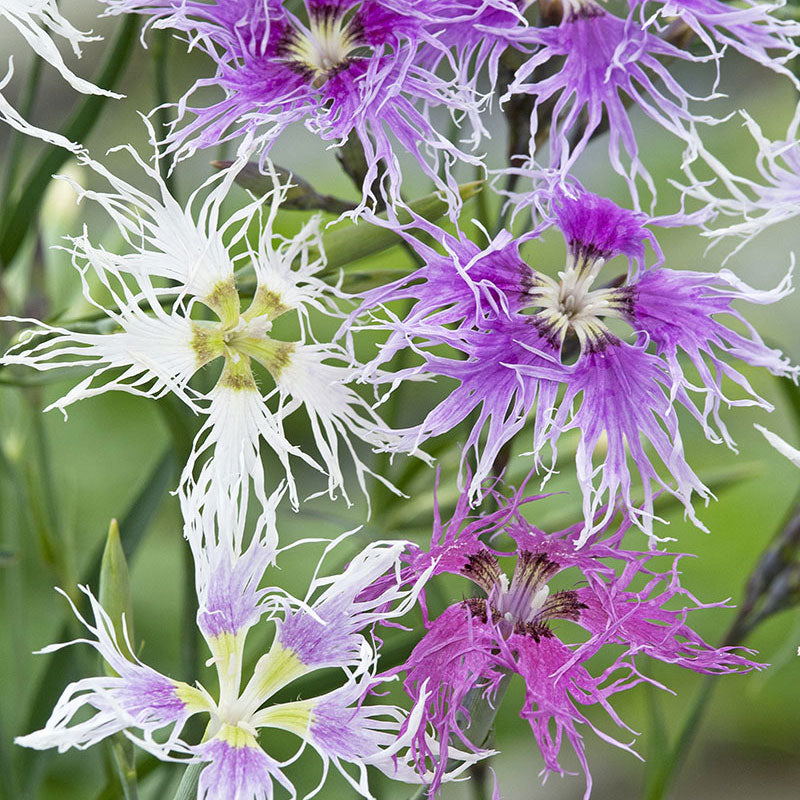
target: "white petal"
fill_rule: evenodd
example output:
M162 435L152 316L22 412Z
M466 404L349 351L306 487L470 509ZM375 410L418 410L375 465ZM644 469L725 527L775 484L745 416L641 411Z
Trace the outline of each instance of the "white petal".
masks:
M796 449L790 445L780 437L771 431L758 424L754 424L754 427L761 432L768 442L779 452L791 461L795 466L800 467L800 450Z
M214 515L227 503L246 503L250 480L263 509L269 507L265 486L266 479L260 452L262 438L278 457L284 469L292 504L297 506L297 493L289 459L290 455L296 456L318 469L317 463L289 442L284 433L281 414L273 414L257 389L234 389L218 385L210 393L211 404L208 410L208 419L196 437L191 455L184 471L181 483L187 493L194 493L205 514ZM204 457L208 457L201 467L199 476L195 482L192 477L195 467ZM282 475L269 483L274 487L283 479Z
M191 346L192 332L190 321L180 316L170 316L162 313L153 319L135 306L124 311L118 319L123 326L123 332L110 334L86 334L46 325L35 320L10 317L4 319L36 326L37 330L24 335L0 360L4 365L17 364L44 371L65 367L91 367L95 371L47 408L64 408L77 400L114 390L152 397L160 397L171 391L191 406L195 404L187 385L198 366L195 353ZM119 368L124 372L104 380L109 372Z
M286 415L303 405L308 416L316 445L329 477L328 492L332 498L339 489L347 500L339 450L340 442L344 444L354 464L359 485L366 496L366 475L372 475L391 488L387 481L369 470L357 455L351 440L352 435L380 450L385 450L398 442L398 437L389 430L366 402L346 384L354 378L355 372L352 368L323 363L328 358L341 356L328 345L300 345L292 354L288 365L281 370L276 381L281 393L282 401L286 401Z
M56 0L1 0L0 5L0 15L14 25L35 53L58 70L71 86L78 91L87 94L101 94L116 98L123 96L100 88L74 74L66 65L50 34L46 28L69 41L76 55L80 55L80 43L96 40L100 38L79 31L67 21L59 11Z

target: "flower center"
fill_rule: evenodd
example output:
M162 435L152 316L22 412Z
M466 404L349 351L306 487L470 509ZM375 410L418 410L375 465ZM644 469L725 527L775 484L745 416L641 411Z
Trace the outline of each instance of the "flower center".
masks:
M233 389L255 389L255 381L249 363L251 357L263 365L277 381L282 370L287 366L296 347L296 343L277 341L267 336L271 329L273 320L288 309L274 293L261 289L257 291L249 308L243 314L240 309L241 300L232 279L216 286L203 302L217 314L219 321L192 321L192 344L199 368L220 357L224 357L226 362L220 381L223 386Z
M630 291L626 288L591 288L605 261L601 258L579 257L570 256L565 269L558 273L558 280L536 273L528 293L533 301L531 308L536 309L534 319L541 333L560 349L568 333L573 333L577 338L582 352L588 348L601 346L614 336L605 323L603 318L614 317L624 319L630 306Z
M279 47L279 55L295 70L307 76L314 87L319 88L331 76L351 62L357 49L366 44L358 11L345 10L335 6L313 7L309 12L309 23L307 27L297 18L293 18L293 26L288 29Z
M605 11L599 3L594 0L562 0L563 8L563 17L567 22L572 22L578 19L584 19L604 15Z
M578 619L581 610L585 605L579 602L577 592L568 590L551 593L547 583L561 568L559 564L550 560L546 554L520 550L511 583L502 572L495 556L487 550L482 550L469 557L467 563L462 572L486 591L487 598L471 598L465 601L465 605L473 615L485 621L490 618L507 635L514 634L529 635L537 641L553 635L547 623L552 618Z

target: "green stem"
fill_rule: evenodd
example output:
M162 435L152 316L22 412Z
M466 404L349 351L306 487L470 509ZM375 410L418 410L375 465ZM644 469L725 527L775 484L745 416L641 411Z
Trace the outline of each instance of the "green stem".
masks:
M695 701L691 711L683 726L675 744L667 756L663 759L650 780L644 793L643 800L661 800L665 797L672 783L677 776L690 750L696 736L699 726L716 685L715 676L707 676Z
M187 766L182 779L174 796L173 800L195 800L197 793L197 788L200 774L205 764L193 764Z
M133 743L122 734L118 732L110 741L110 747L125 800L138 800L137 774L135 762L135 752Z

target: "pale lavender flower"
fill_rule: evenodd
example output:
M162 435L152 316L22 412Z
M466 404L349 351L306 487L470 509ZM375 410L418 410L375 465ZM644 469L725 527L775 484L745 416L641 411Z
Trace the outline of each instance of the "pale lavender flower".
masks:
M264 154L291 123L301 122L321 139L338 144L353 136L362 144L368 168L363 184L364 202L373 201L372 184L381 174L381 190L393 201L400 199L401 166L395 150L407 149L425 173L445 192L454 209L460 204L456 181L449 172L454 160L479 161L461 151L431 125L428 110L439 105L455 113L476 114L477 102L470 91L448 79L439 77L417 57L419 46L442 50L428 24L441 0L408 3L398 0L307 0L293 11L277 0L243 0L207 3L189 2L179 4L136 0L107 0L110 13L138 12L153 17L153 25L184 31L192 47L205 51L217 69L213 76L200 79L178 103L178 119L167 137L168 150L181 159L196 150L243 137L252 137ZM193 105L196 92L210 85L224 95L211 105Z
M96 86L90 82L74 74L66 65L52 37L55 36L66 39L76 57L81 55L81 44L101 40L101 36L94 36L89 32L81 32L67 20L59 9L57 0L0 0L0 19L5 20L16 28L35 54L55 68L74 89L84 94L101 94L116 98L122 96ZM0 90L10 78L10 74L0 85Z
M556 189L553 212L567 245L566 267L554 277L531 267L519 255L520 241L503 231L482 251L462 235L436 234L445 251L445 256L407 237L427 263L406 278L366 294L362 311L403 298L417 300L405 318L371 322L392 332L376 366L404 347L413 347L424 363L389 376L365 372L365 379L378 383L424 375L451 378L459 383L416 427L399 432L406 448L447 432L468 419L474 420L464 445L464 462L475 452L469 494L477 498L502 446L525 429L537 469L542 465L542 451L549 443L554 464L558 441L563 432L576 428L580 435L576 456L577 478L582 491L586 538L595 529L597 512L604 507L609 515L618 497L639 527L652 536L654 490L670 492L683 503L687 513L698 526L690 501L693 491L707 498L709 493L685 460L676 411L682 406L700 423L707 438L734 445L718 413L722 405L755 405L772 410L730 361L766 368L774 374L797 377L798 372L779 351L768 347L732 304L742 301L760 304L776 302L791 291L788 275L772 292L750 288L730 272L708 273L669 270L660 264L645 269L645 242L658 248L645 215L628 211L580 189ZM628 261L627 275L599 277L606 260L623 255ZM610 319L631 327L630 337L620 338L607 324ZM729 396L728 384L739 389L738 396ZM441 344L459 352L453 358ZM643 491L643 504L633 496Z
M381 449L394 438L371 408L348 384L356 373L349 356L340 345L315 340L310 323L310 313L338 315L336 301L344 295L318 276L325 265L316 217L310 219L296 236L287 239L273 232L273 224L289 185L281 185L273 172L274 190L225 217L221 207L246 157L197 188L184 208L170 195L158 169L158 152L155 165L146 164L132 148L124 146L156 191L151 194L115 176L78 147L50 133L54 142L71 148L78 160L110 184L110 192L88 190L71 182L79 197L94 200L107 212L124 239L124 248L118 254L92 242L87 231L72 241L73 262L81 277L84 297L115 325L111 333L87 333L24 318L13 321L36 327L23 333L0 361L44 371L70 366L89 367L92 373L48 407L64 410L74 401L113 390L157 398L171 392L207 419L196 439L182 481L212 516L225 495L245 503L250 478L261 505L266 505L266 478L260 452L263 441L277 456L287 476L292 504L299 502L289 459L296 458L328 474L328 494L345 493L340 451L346 450L353 461L358 484L365 492L368 470L356 453L353 437ZM298 411L305 411L317 450L316 459L288 441L283 420ZM293 311L299 321L299 341L283 341L270 335L274 320ZM214 361L223 365L215 387L205 395L191 385L194 374ZM235 271L246 264L252 266L255 278L252 301L243 311ZM46 133L11 115L0 102L0 114L24 132L44 138ZM263 366L272 384L262 391L251 364ZM260 233L255 244L246 239L248 225L258 217ZM191 311L199 303L215 315L214 321L199 319Z
M209 531L199 516L186 519L186 534L195 557L198 604L197 624L211 655L220 692L214 696L200 684L192 686L162 675L136 659L130 641L119 641L110 618L85 586L92 614L89 621L72 608L91 636L77 641L96 648L115 674L79 680L67 687L43 729L17 739L17 743L31 748L86 748L121 730L135 743L161 759L205 763L199 779L197 800L246 800L271 797L277 783L295 798L296 792L284 769L295 757L281 763L267 754L257 740L260 729L278 729L298 738L298 753L310 746L322 760L321 787L332 764L360 795L371 799L366 766L375 766L397 780L418 781L409 751L411 737L426 735L419 731L423 699L410 713L390 704L366 702L386 679L375 677L378 653L370 631L377 620L390 620L405 614L415 603L427 570L416 581L400 586L399 561L405 542L374 542L355 556L341 574L328 574L321 559L304 601L296 600L279 589L260 585L273 553L275 496L265 523L240 554L244 511L232 512ZM269 704L276 693L298 679L324 667L342 670L341 686L320 696ZM259 658L249 679L244 674L244 648L248 633L255 625L273 624L276 632L270 649ZM196 714L208 715L209 723L202 743L194 745L181 737L185 721ZM326 546L323 559L341 543L342 537ZM67 645L45 647L47 653Z
M555 534L546 534L524 519L520 506L533 500L520 493L508 500L496 495L499 511L470 519L468 498L462 495L451 520L443 526L437 512L430 551L412 551L405 577L411 578L423 569L465 576L481 590L480 595L457 602L426 623L427 632L398 671L405 673L405 688L416 701L426 692L424 719L443 744L440 756L428 751L422 738L414 744L419 765L445 769L448 742L470 748L465 728L475 701L496 706L498 689L510 674L519 674L526 686L520 716L528 722L543 759L542 775L566 772L560 762L562 744L569 743L586 775L585 799L589 797L592 783L581 728L591 730L608 743L630 751L632 746L614 738L584 713L589 706L600 706L617 726L631 732L609 702L616 694L645 681L664 689L643 671L643 656L705 674L739 673L762 667L733 647L716 648L707 644L686 621L696 610L723 607L725 603L702 603L679 584L681 555L656 552L645 553L623 549L621 543L630 522L624 522L615 530L605 527L586 538L582 523ZM484 543L505 533L510 537L511 548L498 548ZM510 580L498 558L517 557ZM590 659L600 652L610 655L605 667L592 666ZM430 785L431 796L439 789L436 778ZM549 588L558 575L560 590Z

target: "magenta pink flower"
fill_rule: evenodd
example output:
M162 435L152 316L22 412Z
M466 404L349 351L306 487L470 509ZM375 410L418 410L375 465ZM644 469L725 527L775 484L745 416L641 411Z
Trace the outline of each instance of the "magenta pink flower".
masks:
M582 729L588 728L618 748L632 749L593 723L583 710L596 705L602 707L616 726L630 731L611 706L613 696L642 682L653 682L641 670L644 656L706 674L729 674L762 668L733 647L711 647L686 622L696 609L721 607L725 603L702 603L679 584L680 554L630 551L621 546L630 522L591 534L580 550L575 545L584 538L583 522L555 534L544 533L526 520L520 507L533 500L518 493L508 501L495 494L500 510L482 517L468 518L468 499L462 495L452 519L443 526L437 512L430 551L417 550L409 559L408 578L433 565L434 574L460 574L474 583L481 592L451 605L435 619L426 619L427 633L398 671L406 673L404 686L413 700L429 692L425 707L426 720L442 745L438 757L421 737L415 742L418 768L432 769L431 796L438 790L438 777L446 767L448 743L469 749L475 748L464 732L476 694L489 704L499 701L498 688L509 674L518 674L525 682L525 698L519 714L529 723L543 759L543 773L566 773L560 764L562 743L569 742L586 774L586 799L591 791L591 778L584 750ZM587 662L609 644L610 666L598 669ZM486 544L505 534L511 539L505 547ZM505 572L505 559L516 559L510 581ZM558 575L559 590L549 588Z

